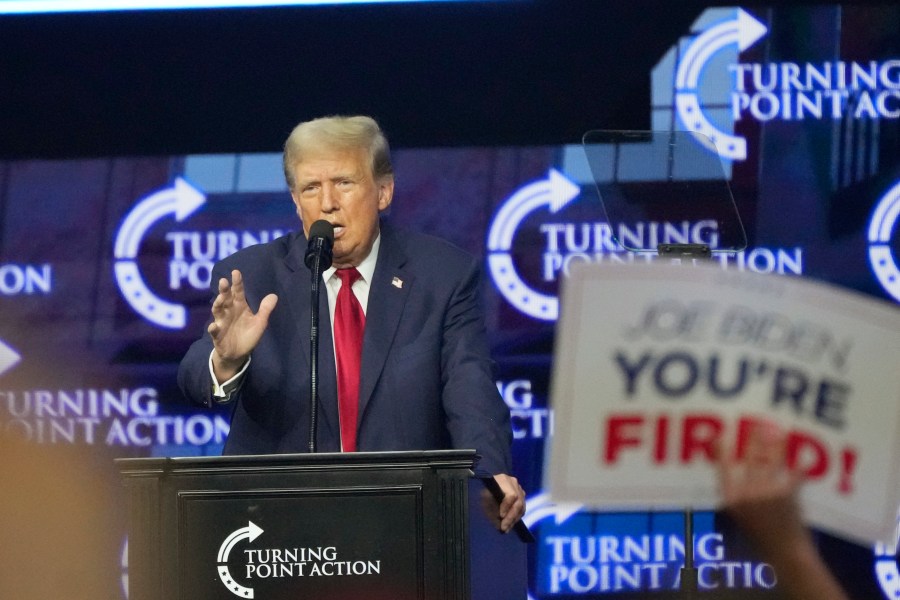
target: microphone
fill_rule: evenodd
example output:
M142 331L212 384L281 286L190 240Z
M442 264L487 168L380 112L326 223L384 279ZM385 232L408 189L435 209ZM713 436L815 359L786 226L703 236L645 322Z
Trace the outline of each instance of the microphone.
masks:
M315 278L331 266L332 262L332 250L334 239L334 228L332 224L324 220L318 220L311 225L309 233L308 247L306 251L304 261L307 267L314 271L316 266L318 271L313 273Z

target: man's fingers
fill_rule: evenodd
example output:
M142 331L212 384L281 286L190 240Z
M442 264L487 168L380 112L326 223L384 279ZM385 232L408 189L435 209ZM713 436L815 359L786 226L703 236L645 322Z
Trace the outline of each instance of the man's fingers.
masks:
M241 272L235 269L231 272L232 276L231 291L236 301L244 301L244 287Z
M509 532L522 517L525 512L525 504L523 499L519 498L511 502L506 514L502 519L500 528L504 533Z
M278 299L277 295L273 293L274 294L269 294L263 298L257 312L257 316L267 322L270 315L277 304Z
M504 495L499 507L499 515L501 519L500 526L501 531L508 532L525 513L525 493L515 477L503 474L499 474L494 477L502 491Z

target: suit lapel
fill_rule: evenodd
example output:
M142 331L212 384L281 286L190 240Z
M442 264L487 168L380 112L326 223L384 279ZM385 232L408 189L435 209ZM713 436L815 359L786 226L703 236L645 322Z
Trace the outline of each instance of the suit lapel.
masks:
M278 271L279 287L287 292L279 296L279 302L286 301L291 316L290 320L297 328L303 362L293 366L293 368L310 369L311 282L310 271L304 264L306 241L301 235L297 235L284 261L285 268ZM336 392L335 367L329 308L324 283L321 283L319 293L319 332L318 379L320 427L324 424L331 432L332 437L339 439L338 415L336 401ZM304 390L302 396L306 397L309 390ZM285 368L292 368L291 364Z
M361 420L388 357L410 289L414 283L414 277L402 268L406 262L406 256L390 228L382 224L379 254L369 293L361 366L359 413Z

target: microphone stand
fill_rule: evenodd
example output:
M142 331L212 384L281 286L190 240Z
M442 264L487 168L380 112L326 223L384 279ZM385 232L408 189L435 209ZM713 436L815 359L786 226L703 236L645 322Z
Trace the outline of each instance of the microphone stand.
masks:
M318 333L319 321L319 294L321 278L321 251L316 251L312 260L311 271L311 296L310 303L311 313L310 336L310 394L311 404L308 448L310 453L317 453L317 442L316 438L318 410L318 355L319 337Z
M308 448L310 453L315 453L317 449L317 426L319 399L318 390L319 308L320 289L322 272L332 265L333 226L326 221L321 220L315 222L310 229L310 240L304 259L306 266L311 269L310 334L310 422Z

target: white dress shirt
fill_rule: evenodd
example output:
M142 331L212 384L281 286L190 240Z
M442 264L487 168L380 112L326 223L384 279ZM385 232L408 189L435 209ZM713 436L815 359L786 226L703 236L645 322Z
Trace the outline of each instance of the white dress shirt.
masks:
M365 314L367 310L369 292L377 261L378 251L380 244L380 232L375 240L369 253L363 261L356 267L361 277L354 282L352 290L360 303ZM211 352L209 360L209 368L212 382L213 398L218 403L228 402L235 391L240 387L247 369L251 361L251 357L249 357L237 374L222 383L218 382L214 372ZM333 340L334 315L337 297L339 291L342 284L340 278L334 275L337 269L332 266L322 274L328 301Z

